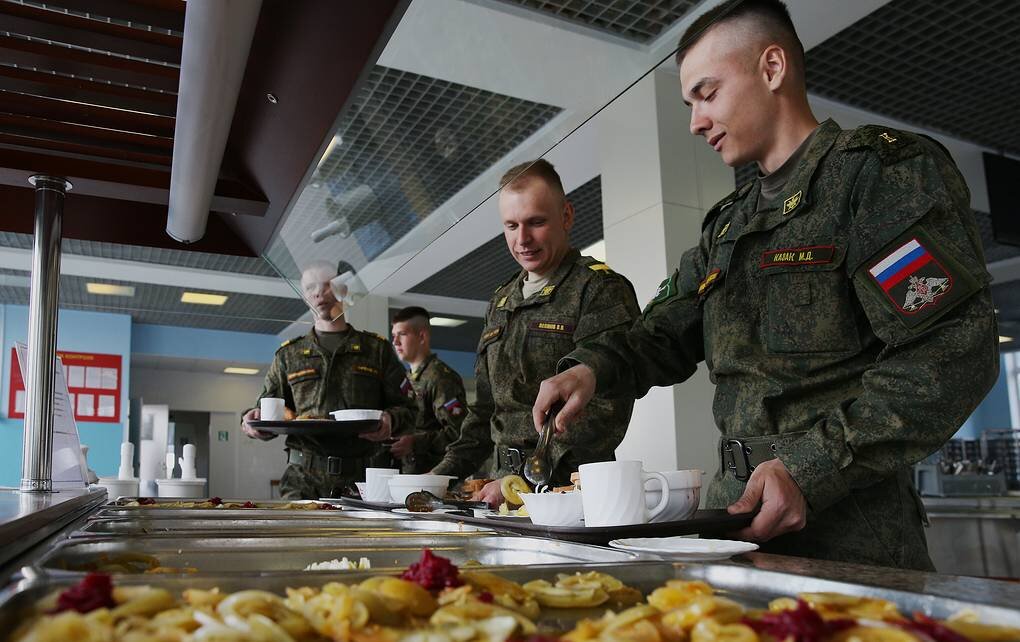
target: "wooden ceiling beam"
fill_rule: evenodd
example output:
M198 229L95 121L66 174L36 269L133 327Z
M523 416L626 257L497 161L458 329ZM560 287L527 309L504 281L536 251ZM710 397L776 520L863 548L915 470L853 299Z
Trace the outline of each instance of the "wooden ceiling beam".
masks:
M48 5L61 7L77 13L87 13L93 16L128 21L141 25L183 32L186 3L182 0L147 1L141 0L46 0Z
M179 70L175 67L141 62L35 41L31 41L9 35L0 35L0 56L6 64L32 68L83 77L87 79L172 92L177 92Z
M0 2L0 17L4 30L26 36L142 58L146 58L179 65L183 38L172 34L149 31L83 17L34 6L8 2Z
M0 90L0 105L5 112L91 126L172 138L174 133L174 119L166 116L146 114L129 110L117 109L8 91Z
M169 154L163 155L122 147L76 142L51 136L35 134L7 127L0 131L0 144L19 145L49 151L55 151L66 152L99 158L118 160L157 165L170 166L171 158Z
M164 222L169 196L170 174L169 169L133 163L100 160L66 152L49 153L6 145L0 147L0 184L25 187L29 176L42 173L65 177L73 183L75 192L107 198L162 205ZM237 179L219 178L210 210L256 217L264 216L268 206L265 196L256 188Z
M66 238L129 245L214 253L238 256L257 256L224 222L223 217L214 213L209 218L206 234L199 242L184 246L164 233L167 206L100 197L79 193L77 183L65 198L62 236ZM0 184L0 202L4 202L4 216L0 218L0 230L26 234L33 234L34 193L32 189Z
M7 65L0 65L0 88L74 101L164 115L173 116L176 109L177 98L176 91L159 91L95 81L85 78L73 77Z
M0 111L0 125L6 131L32 135L43 132L56 135L65 140L84 144L119 145L125 148L135 147L136 151L157 154L164 154L170 158L174 140L169 137L150 136L133 132L91 126L18 114L13 114Z

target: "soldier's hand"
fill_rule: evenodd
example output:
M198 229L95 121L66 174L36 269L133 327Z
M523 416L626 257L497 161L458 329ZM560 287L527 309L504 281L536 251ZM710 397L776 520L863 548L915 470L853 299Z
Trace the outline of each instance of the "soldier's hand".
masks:
M500 487L500 480L497 479L488 483L480 490L473 494L470 499L472 501L484 501L488 503L490 507L494 509L503 503L504 499Z
M250 426L249 422L259 420L260 416L260 408L254 408L245 413L242 419L242 430L249 437L262 440L270 440L278 436L273 433L258 430Z
M807 503L800 489L781 460L773 459L757 466L749 478L743 495L727 509L730 514L745 513L751 511L761 502L761 509L750 525L735 534L738 539L763 542L783 534L803 529L806 524Z
M386 440L391 437L392 429L392 418L388 412L383 411L379 423L379 427L375 432L363 433L358 436L369 441L378 442Z
M396 442L391 445L390 450L391 454L395 457L402 458L412 453L415 439L414 435L404 435L396 440Z
M536 431L541 432L548 412L557 402L563 401L564 405L557 415L554 428L556 433L563 433L572 422L576 420L594 395L596 382L594 374L588 366L580 364L542 382L533 409L533 419Z

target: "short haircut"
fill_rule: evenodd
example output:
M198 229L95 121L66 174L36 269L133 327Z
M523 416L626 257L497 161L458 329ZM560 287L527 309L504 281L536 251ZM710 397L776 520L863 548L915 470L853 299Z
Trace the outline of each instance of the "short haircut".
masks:
M781 0L729 0L708 11L692 23L681 37L676 55L676 65L681 65L687 52L710 31L719 25L740 21L752 24L762 36L783 47L792 59L795 74L803 84L805 65L804 48L797 34L786 4Z
M323 260L314 260L309 263L301 270L302 278L303 279L305 274L314 270L316 271L320 271L331 274L330 278L337 276L336 267L330 262Z
M428 311L422 307L418 306L410 306L400 310L393 316L392 324L410 321L412 326L419 328L430 328L429 322L430 316Z
M540 158L535 160L522 163L511 168L500 178L500 189L506 189L510 191L520 191L529 181L537 179L542 180L558 195L565 198L565 194L560 177L551 163L544 159Z

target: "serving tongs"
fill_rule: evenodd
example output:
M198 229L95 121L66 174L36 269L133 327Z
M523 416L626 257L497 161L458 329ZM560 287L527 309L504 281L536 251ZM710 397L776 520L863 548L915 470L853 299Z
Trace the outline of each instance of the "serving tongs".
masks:
M553 467L549 451L556 417L563 406L563 402L557 402L550 409L546 416L544 425L536 447L532 455L525 463L523 469L523 477L535 487L536 494L548 490L548 485L552 477Z
M473 509L489 509L487 502L475 501L445 500L428 491L420 490L408 494L404 503L408 511L415 512L432 512L443 509L465 512L470 515Z

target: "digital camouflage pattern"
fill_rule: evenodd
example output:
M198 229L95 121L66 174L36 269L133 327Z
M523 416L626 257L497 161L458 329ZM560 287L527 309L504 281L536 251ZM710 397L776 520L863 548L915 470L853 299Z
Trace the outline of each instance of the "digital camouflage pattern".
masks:
M582 343L610 330L625 330L640 314L631 282L596 260L571 250L550 278L547 286L524 301L521 289L524 270L496 291L487 311L476 363L477 402L470 407L458 440L452 444L435 472L463 477L474 472L499 446L533 450L538 436L533 425L532 409L541 381L555 374L557 361ZM551 451L554 466L553 485L569 485L569 475L582 463L611 460L626 431L633 405L632 399L594 400L585 415L563 439L554 440ZM495 458L490 476L496 477L512 473Z
M286 467L280 481L281 500L315 499L326 497L340 497L345 494L354 495L356 488L353 483L364 478L363 473L358 480L344 476L330 475L323 471L310 469L295 464L291 464Z
M309 334L285 342L277 351L265 379L259 398L270 397L284 398L286 406L300 416L328 419L331 411L343 409L379 409L388 411L393 421L393 435L409 432L413 427L415 407L410 395L402 392L405 371L387 340L374 334L350 327L345 340L332 355L320 347L313 329ZM318 455L365 459L367 466L391 464L389 452L378 444L357 437L307 436L287 435L286 447ZM281 494L297 492L285 482L309 476L307 471L291 464L281 481ZM363 478L363 471L354 470L351 474L330 475L337 485Z
M418 407L413 433L415 438L412 453L402 460L402 472L415 474L427 473L443 459L447 446L459 437L461 426L467 413L467 403L463 379L432 352L420 366L410 374L410 382L413 387Z
M717 204L707 215L699 245L689 250L631 330L589 342L559 365L561 370L579 361L593 367L600 395L631 397L687 379L704 359L715 383L714 420L723 437L737 438L780 434L777 453L805 495L810 508L806 529L768 541L762 550L784 554L931 570L923 529L924 511L911 481L910 466L938 449L956 431L994 383L998 369L997 331L984 258L965 183L945 150L925 137L871 125L847 132L828 120L820 128L779 198L755 212L761 185L756 179ZM707 500L711 507L726 507L742 494L745 484L720 473L715 478ZM904 245L916 239L928 255L896 260Z

